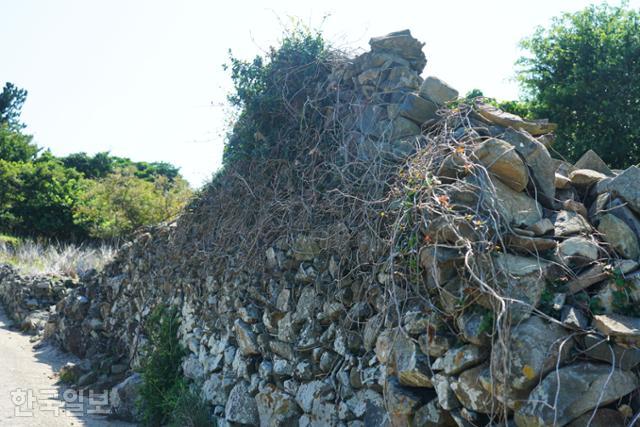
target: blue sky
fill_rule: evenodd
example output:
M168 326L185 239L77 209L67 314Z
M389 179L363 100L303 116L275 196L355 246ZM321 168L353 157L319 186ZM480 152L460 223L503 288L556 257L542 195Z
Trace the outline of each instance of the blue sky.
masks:
M225 132L230 117L224 100L230 86L229 76L222 69L231 48L236 56L249 58L263 51L281 35L283 26L293 16L312 26L321 25L327 38L344 47L365 48L370 37L406 28L424 43L428 62L424 75L437 75L463 93L477 86L488 95L503 99L512 99L518 96L518 86L512 81L514 61L520 56L518 41L532 33L536 26L548 24L551 18L565 11L576 11L592 2L579 0L501 1L497 0L417 1L297 1L129 0L0 0L0 40L4 41L0 61L0 84L9 81L30 91L23 112L23 120L39 145L51 149L57 156L79 151L91 153L106 151L137 160L173 162L195 187L203 184L220 165ZM640 8L640 0L631 0L630 6Z

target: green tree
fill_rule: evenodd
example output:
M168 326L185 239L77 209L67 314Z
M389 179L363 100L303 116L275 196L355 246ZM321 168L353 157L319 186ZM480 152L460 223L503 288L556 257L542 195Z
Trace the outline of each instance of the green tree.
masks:
M18 87L7 81L0 95L0 124L6 124L11 130L18 130L23 128L24 126L19 120L22 107L26 99L27 91Z
M135 168L131 167L127 169L117 171L100 180L87 180L85 190L80 196L80 200L74 212L75 221L87 229L92 237L106 239L120 237L129 233L142 226L158 223L175 217L186 203L192 194L187 182L178 176L172 181L163 176L152 182L139 178L135 174Z
M554 19L549 28L540 28L529 38L522 42L522 46L530 52L519 60L519 79L538 116L547 117L559 125L555 149L572 161L589 149L594 149L608 162L617 167L624 167L640 161L640 13L624 6L618 7L602 5L589 7L576 13L566 14Z
M2 123L0 126L0 159L7 161L18 162L26 162L34 160L40 149L36 145L32 143L32 136L26 135L19 130L12 129L7 123Z

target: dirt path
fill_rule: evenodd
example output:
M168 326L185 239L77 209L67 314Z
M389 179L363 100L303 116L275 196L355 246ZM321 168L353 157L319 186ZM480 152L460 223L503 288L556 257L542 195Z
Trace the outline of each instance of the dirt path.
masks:
M133 426L132 424L107 420L102 416L93 414L89 415L86 411L96 409L95 403L90 405L88 395L81 410L77 397L72 390L67 390L56 384L57 380L55 373L68 361L75 361L72 356L62 352L50 345L46 345L39 348L30 342L30 337L10 329L10 321L0 306L0 426L44 426L49 427L72 426ZM13 403L22 399L22 406Z

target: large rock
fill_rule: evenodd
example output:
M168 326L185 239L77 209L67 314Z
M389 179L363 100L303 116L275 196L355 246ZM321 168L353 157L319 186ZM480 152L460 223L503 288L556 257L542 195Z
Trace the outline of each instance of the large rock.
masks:
M582 427L586 426L593 427L625 427L625 417L617 410L607 408L603 408L595 411L596 412L590 411L577 418L568 425L568 427Z
M437 118L436 114L438 107L436 104L429 100L425 99L414 93L408 93L399 108L399 113L400 115L409 119L419 125L423 124L429 120Z
M424 44L413 38L409 29L390 33L384 36L372 38L369 42L372 52L388 52L405 59L410 63L412 67L417 73L421 73L427 62L426 58L422 50Z
M432 367L435 370L441 370L448 375L454 375L479 364L486 360L488 353L487 349L468 344L457 348L451 349L441 357L435 361Z
M485 370L489 369L488 362L484 364L470 369L463 372L451 386L458 399L464 407L473 411L486 414L499 411L499 405L497 401L493 399L491 394L486 392L482 387L479 377Z
M594 151L590 149L582 155L582 157L575 163L574 167L577 169L588 169L596 171L608 176L612 176L614 174L607 165Z
M569 178L572 184L577 187L582 188L588 187L595 184L604 179L608 177L600 172L588 169L576 169L569 174Z
M600 219L598 227L598 231L603 234L604 238L615 251L624 258L633 259L637 259L640 255L640 248L637 237L631 228L625 224L625 222L612 214L604 214Z
M442 408L449 411L460 407L461 405L456 396L451 386L456 381L455 377L440 374L436 374L432 380L437 397L437 401Z
M495 194L489 189L484 189L487 208L498 212L506 223L510 225L521 226L530 226L542 219L542 208L539 203L525 193L516 191L511 188L497 179L493 179Z
M244 356L248 356L260 354L257 343L255 334L252 331L250 326L241 320L237 319L234 324L234 328L238 344L240 350Z
M225 419L230 422L249 425L259 425L259 416L258 409L255 398L250 395L248 383L244 381L240 381L234 386L229 395L225 408Z
M614 343L609 342L607 339L595 334L588 334L583 337L585 355L593 359L613 364L618 368L625 370L630 370L640 364L640 349L624 347Z
M431 378L433 374L431 370L429 357L422 352L414 341L408 336L401 332L397 334L393 346L393 359L395 370L401 385L415 387L432 387Z
M484 166L499 179L517 192L521 192L526 188L528 181L528 169L515 149L512 145L504 141L493 138L483 142L474 150L473 154L479 161Z
M259 415L260 427L286 427L296 425L301 412L294 399L287 394L280 391L273 385L269 385L263 390L257 394L255 398Z
M390 417L392 426L397 426L397 427L409 425L410 419L417 408L436 397L433 390L428 389L405 387L399 384L395 378L388 378L384 388L384 396L386 404Z
M632 392L640 385L636 374L616 369L612 370L610 365L603 365L588 363L579 363L559 369L556 373L549 374L531 393L528 400L515 414L515 420L518 427L525 427L564 426L576 418L598 406L604 406Z
M578 213L567 210L560 210L556 216L554 223L554 235L557 237L565 237L580 234L590 233L593 229L585 217Z
M547 149L543 144L525 132L521 132L513 129L507 129L502 136L502 139L513 145L518 152L524 159L531 171L532 185L531 192L535 197L539 201L547 208L555 208L555 176L556 166Z
M533 316L514 327L511 331L506 349L501 345L495 345L492 354L492 365L495 370L494 374L497 381L509 384L514 390L529 390L545 375L555 367L557 363L563 363L568 357L573 346L573 341L566 330L558 324L545 321L539 317ZM509 367L506 371L503 367Z
M425 79L420 88L419 95L431 101L440 106L444 105L448 102L452 101L458 98L458 91L453 88L443 81L438 78L433 76L430 76Z
M590 262L597 261L599 254L599 246L594 242L586 238L578 236L574 236L569 238L558 245L557 251L559 259L566 265L572 267L578 267Z
M141 415L140 408L138 404L140 388L144 382L140 374L136 373L127 378L119 384L113 387L110 392L109 397L112 415L116 418L131 421L141 421Z
M631 166L620 174L614 178L602 180L597 185L596 190L598 194L602 194L606 192L612 193L614 197L620 197L628 203L630 208L634 210L636 213L640 213L640 187L637 182L640 182L640 169L636 166Z
M630 317L618 314L607 314L603 315L595 315L593 321L593 326L604 335L610 336L623 343L636 344L640 344L640 318Z

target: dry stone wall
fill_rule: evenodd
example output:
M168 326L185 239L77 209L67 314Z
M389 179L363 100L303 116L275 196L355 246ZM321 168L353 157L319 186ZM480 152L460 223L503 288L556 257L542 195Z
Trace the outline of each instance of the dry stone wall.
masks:
M140 378L135 372L148 348L143 331L146 317L159 304L176 306L181 314L180 341L189 352L181 367L210 406L218 425L305 426L457 426L496 425L539 426L628 425L640 409L638 367L640 363L639 259L640 169L611 170L591 151L573 165L552 158L547 148L554 126L544 121L527 121L479 102L463 114L442 108L459 94L436 77L419 77L426 63L421 44L406 31L372 39L370 51L335 69L331 79L348 82L362 101L348 126L350 138L357 141L361 160L381 151L398 159L419 152L406 171L423 170L429 181L423 208L419 242L414 242L420 274L410 281L411 287L394 286L398 273L392 268L370 267L367 260L380 254L366 233L349 232L342 223L325 224L331 234L300 233L294 238L276 238L250 268L231 246L224 257L211 257L200 243L203 237L185 221L140 232L133 241L125 245L104 272L68 288L50 318L50 333L66 349L88 360L80 385L112 389L113 414L124 417L138 416L132 401ZM435 127L446 128L456 144L436 152L428 149L445 143L440 134L428 137L426 166L418 140ZM6 290L17 286L5 273L0 280L5 303L17 307Z

